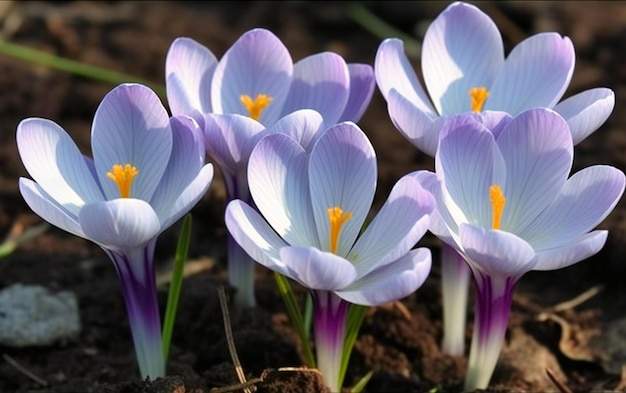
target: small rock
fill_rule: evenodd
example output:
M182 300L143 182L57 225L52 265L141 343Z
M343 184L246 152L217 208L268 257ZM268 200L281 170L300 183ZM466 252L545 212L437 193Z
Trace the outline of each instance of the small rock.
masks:
M62 340L74 337L80 332L80 322L78 304L76 297L73 292L67 291L52 294L44 287L36 285L29 285L15 284L0 291L0 344L12 347L43 346L50 345Z

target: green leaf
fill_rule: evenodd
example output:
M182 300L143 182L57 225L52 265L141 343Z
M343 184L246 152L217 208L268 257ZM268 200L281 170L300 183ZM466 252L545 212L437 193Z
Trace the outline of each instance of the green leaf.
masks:
M288 313L292 322L300 337L302 342L306 365L310 368L316 368L315 359L310 345L309 336L309 330L306 326L303 320L301 311L294 294L291 285L286 277L279 273L275 272L274 276L280 293L282 297ZM310 317L307 323L310 327Z
M350 390L351 393L360 393L365 387L371 378L373 374L373 372L371 369L367 374L360 379Z
M182 284L184 265L187 259L190 241L191 227L192 221L191 214L187 214L184 219L182 226L175 257L172 275L172 279L168 293L168 297L165 314L162 337L162 348L165 361L167 362L173 330Z
M153 90L162 98L166 97L164 86L150 82L134 76L90 65L34 49L0 40L0 53L22 60L46 66L58 70L74 74L115 85L127 82L132 82L141 83L149 87Z
M342 386L345 375L353 347L357 337L365 315L365 313L368 308L369 307L350 303L346 323L345 338L343 347L339 378L339 386Z

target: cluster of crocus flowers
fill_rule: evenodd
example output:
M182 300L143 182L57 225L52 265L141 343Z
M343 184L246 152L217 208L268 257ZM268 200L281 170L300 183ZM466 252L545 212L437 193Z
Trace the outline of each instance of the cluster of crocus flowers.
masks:
M190 38L177 38L171 45L166 58L166 84L168 101L173 115L189 115L195 117L204 131L207 155L219 165L226 185L227 201L238 199L251 203L246 176L247 162L251 149L262 136L265 129L273 126L286 116L301 109L314 110L320 114L325 124L331 125L343 121L358 121L369 104L375 85L372 65L348 63L334 52L324 52L308 56L294 63L288 50L278 37L266 29L258 28L246 32L227 50L220 60L206 47ZM228 264L230 284L236 289L236 304L243 306L255 306L253 276L255 264L229 235L228 242Z
M436 200L436 209L430 230L461 254L470 267L476 286L475 321L465 386L468 391L487 388L504 340L514 286L524 274L532 270L554 270L574 264L595 254L603 247L607 238L607 230L593 230L614 208L624 192L625 176L621 171L611 166L599 165L588 167L569 177L573 160L573 142L568 124L558 113L545 107L526 111L514 117L501 113L490 115L460 115L447 121L443 127L435 158L436 174L425 175L419 172L423 185L431 190Z
M389 115L393 123L403 136L421 151L431 156L436 154L441 128L450 116L465 113L482 113L486 111L502 111L514 116L530 108L539 107L553 108L567 121L574 143L578 143L601 126L612 112L615 100L613 91L607 88L596 88L581 92L560 102L571 80L575 64L575 52L571 40L556 33L540 33L529 37L521 42L505 57L502 37L494 21L476 6L461 2L454 2L435 18L426 31L422 45L421 65L426 91L422 86L405 53L402 40L394 38L384 40L379 47L375 60L376 82L387 103ZM465 265L445 244L442 250L442 286L444 309L444 333L442 347L445 352L461 356L464 351L465 321L469 273Z
M213 166L205 163L204 148L198 138L198 124L190 117L170 117L156 94L141 84L123 84L116 87L104 97L95 114L91 133L92 158L83 155L67 133L57 123L41 118L29 118L21 121L17 128L17 146L23 163L32 179L20 178L19 185L22 196L33 211L53 225L75 235L94 242L102 248L112 261L120 278L139 367L142 377L158 378L165 375L165 363L161 342L161 327L154 271L154 251L158 236L190 210L205 194L213 179Z
M418 177L407 175L398 181L385 204L361 234L374 197L377 179L377 165L374 151L365 134L351 121L332 126L322 133L308 151L293 137L280 133L265 136L252 151L248 167L248 180L255 209L242 200L233 200L227 205L225 222L230 233L248 254L261 264L293 280L309 290L313 300L314 333L318 368L331 391L341 391L339 371L344 348L346 316L349 304L378 305L404 297L415 291L430 273L431 255L427 248L412 249L427 231L434 202L432 195L421 187Z

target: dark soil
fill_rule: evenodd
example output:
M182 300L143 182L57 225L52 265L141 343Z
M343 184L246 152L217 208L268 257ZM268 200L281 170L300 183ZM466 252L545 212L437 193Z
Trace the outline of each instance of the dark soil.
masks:
M40 284L52 290L73 290L79 298L82 330L77 338L49 347L15 349L0 346L0 392L201 393L238 384L228 349L217 288L226 284L225 267L224 189L218 174L205 198L192 211L194 220L189 266L197 268L184 281L167 377L153 382L140 381L119 283L113 265L96 245L53 228L25 244L0 264L0 289L15 283ZM6 2L0 3L1 39L131 75L163 85L165 53L174 38L187 35L205 44L219 57L246 30L259 26L269 28L283 40L295 60L325 50L337 51L350 62L372 63L380 40L347 16L348 2L141 2ZM625 272L626 206L622 202L600 227L610 230L609 240L600 255L561 271L527 274L517 288L505 346L491 384L493 391L559 391L547 375L547 368L573 392L623 391L625 385L619 370L607 367L607 354L590 344L603 335L626 311ZM616 109L605 125L576 148L575 169L601 163L626 168L626 23L626 2L494 2L477 2L499 25L508 49L531 33L554 30L571 37L577 50L577 65L568 95L597 86L611 87L616 93ZM465 374L466 358L441 354L441 310L438 263L424 286L398 305L370 308L359 334L344 386L351 386L372 369L374 373L365 392L460 392ZM25 117L46 117L62 125L88 153L91 121L96 107L111 85L0 55L0 215L0 234L8 233L15 224L30 228L42 222L24 203L17 189L17 177L27 175L18 157L14 136L17 123ZM323 392L318 373L302 369L299 340L291 326L271 273L259 267L257 277L258 307L230 316L235 344L245 375L260 392ZM382 202L399 176L417 169L432 169L432 160L417 151L395 130L387 115L385 102L377 91L360 125L370 137L379 159L379 186L376 203ZM427 25L449 2L389 2L361 2L399 30L420 39ZM156 255L160 273L165 274L171 266L179 228L177 224L160 237ZM601 284L602 291L584 303L555 310L551 308ZM421 242L438 256L439 242L429 235ZM165 305L167 285L160 285L161 305ZM471 337L471 306L466 340Z

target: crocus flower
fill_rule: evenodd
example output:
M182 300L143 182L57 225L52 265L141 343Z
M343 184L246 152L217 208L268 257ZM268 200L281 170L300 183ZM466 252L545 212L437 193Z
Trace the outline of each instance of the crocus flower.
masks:
M424 153L434 156L437 147L439 130L448 117L466 112L503 111L513 116L533 107L552 108L563 116L568 124L576 145L604 123L613 110L615 99L613 91L607 88L596 88L584 91L560 102L571 80L575 64L575 51L570 39L553 32L536 34L522 41L505 57L502 37L494 21L474 5L454 1L429 26L424 36L421 59L421 67L426 90L422 86L406 54L401 40L394 38L384 40L379 47L375 61L376 82L387 103L390 119L403 136ZM444 334L442 346L445 352L461 356L464 347L465 313L469 274L459 262L457 256L443 245L442 254L442 283L444 310Z
M281 133L294 137L306 150L310 151L312 145L319 135L325 130L323 119L318 112L308 109L301 109L293 112L285 116L271 126L267 128L257 121L247 116L232 114L205 114L202 119L202 132L207 153L221 169L227 190L227 201L239 199L253 205L248 186L247 173L248 161L252 150L256 144L263 136L273 133ZM254 268L256 264L229 234L227 239L228 261L228 275L230 285L237 289L234 300L237 307L247 307L255 305L254 288Z
M330 51L314 54L300 60L294 64L288 50L277 36L268 30L259 27L245 32L225 53L219 61L209 49L190 38L182 37L175 39L169 49L166 59L166 83L168 102L173 115L187 115L195 113L239 114L248 116L268 126L295 110L309 108L319 112L327 124L334 124L345 120L358 121L369 104L375 84L371 65L355 63L347 64L341 56Z
M207 191L213 176L213 165L204 163L204 148L198 140L195 120L188 117L170 117L154 92L140 84L123 84L116 87L104 97L95 114L93 122L91 140L93 159L83 155L67 133L53 121L40 118L29 118L21 121L17 128L17 145L22 162L33 180L24 177L19 180L21 194L32 210L48 222L72 234L94 242L102 248L112 261L120 278L141 375L153 379L164 375L165 367L161 343L161 330L153 263L155 246L158 236L191 209Z
M286 116L301 109L311 109L319 113L326 124L334 124L345 120L358 121L369 104L375 86L373 70L369 64L348 63L336 53L326 52L311 55L294 63L288 50L278 37L266 29L257 28L244 33L226 52L220 60L206 47L190 38L182 37L174 40L166 56L166 82L168 102L173 115L193 115L205 130L205 143L209 157L219 163L227 189L227 202L237 198L251 203L245 173L249 152L262 135L261 130L273 126ZM255 264L239 247L229 234L228 245L229 282L236 290L235 303L243 306L254 306L253 271ZM225 116L212 119L212 114Z
M259 211L240 200L231 201L227 206L225 219L228 230L245 251L256 261L309 289L313 300L315 339L318 367L331 391L340 391L339 370L343 349L346 315L349 304L377 305L407 296L422 284L430 271L431 259L430 250L423 248L411 250L427 230L434 200L413 176L405 176L398 181L385 204L363 233L359 235L373 200L377 177L375 154L366 136L354 123L344 122L331 127L321 135L309 153L292 137L279 133L266 136L258 143L251 155L248 168L248 177L252 198Z
M568 124L558 113L546 108L536 108L524 112L513 118L502 116L497 123L480 115L454 117L443 127L435 161L436 174L424 175L419 173L423 185L432 191L436 201L436 211L433 215L431 231L459 252L467 262L476 281L475 323L465 386L466 390L484 389L488 385L503 343L515 285L526 272L533 270L554 270L574 264L597 253L604 245L608 234L607 230L593 230L614 208L624 192L625 176L621 171L611 166L599 165L588 167L569 177L573 160L573 142Z

